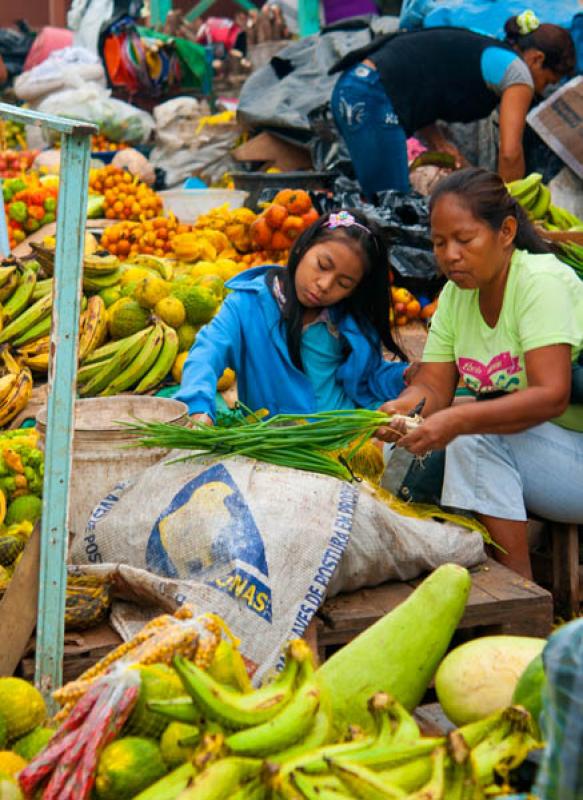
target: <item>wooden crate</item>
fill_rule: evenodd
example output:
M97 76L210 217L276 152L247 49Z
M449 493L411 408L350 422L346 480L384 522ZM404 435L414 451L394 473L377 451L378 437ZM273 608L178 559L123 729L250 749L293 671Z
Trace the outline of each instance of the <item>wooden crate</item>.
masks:
M75 679L83 672L91 667L112 650L122 643L122 638L105 622L93 628L82 632L66 632L64 646L63 671L63 681L67 682ZM34 680L35 662L35 640L32 639L26 654L20 663L18 674L28 680Z
M468 603L459 628L473 635L504 633L546 637L551 631L553 616L552 594L536 584L523 578L490 558L484 564L472 570L472 587ZM395 607L412 593L421 579L407 582L394 582L383 584L377 587L339 595L327 601L319 612L315 628L316 644L320 661L325 660L328 648L344 645Z

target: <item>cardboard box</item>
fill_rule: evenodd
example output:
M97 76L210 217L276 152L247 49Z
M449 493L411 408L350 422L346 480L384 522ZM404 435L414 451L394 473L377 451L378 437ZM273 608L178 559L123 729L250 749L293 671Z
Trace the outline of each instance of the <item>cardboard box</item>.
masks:
M262 132L234 150L232 154L233 158L240 162L262 162L268 167L275 167L283 172L310 169L313 167L309 151L299 146L286 141L268 132Z
M541 138L579 177L583 179L583 76L577 76L556 91L548 98L533 109L527 116L527 122Z

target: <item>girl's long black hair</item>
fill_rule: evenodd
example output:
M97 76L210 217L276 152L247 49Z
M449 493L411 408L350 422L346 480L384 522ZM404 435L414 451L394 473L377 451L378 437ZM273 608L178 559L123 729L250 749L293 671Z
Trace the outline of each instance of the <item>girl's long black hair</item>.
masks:
M514 245L518 248L534 254L555 253L555 248L541 237L518 201L511 196L503 180L498 174L482 168L470 167L452 173L441 180L433 190L430 201L430 211L432 211L438 199L446 194L454 194L469 209L475 218L484 222L494 231L499 231L505 219L510 216L517 220L517 229Z
M387 248L380 228L357 209L346 209L363 228L356 225L331 229L328 225L330 214L325 214L298 237L291 249L286 270L274 270L269 276L270 284L277 277L281 280L285 301L282 310L283 323L285 327L287 343L292 363L303 372L301 353L301 339L305 307L298 300L295 284L295 275L300 262L309 249L317 244L333 239L343 239L362 254L364 268L364 275L354 292L341 303L341 312L352 315L366 337L375 345L375 332L389 352L406 362L407 358L393 337L390 324L390 317L392 305L389 278L389 264Z

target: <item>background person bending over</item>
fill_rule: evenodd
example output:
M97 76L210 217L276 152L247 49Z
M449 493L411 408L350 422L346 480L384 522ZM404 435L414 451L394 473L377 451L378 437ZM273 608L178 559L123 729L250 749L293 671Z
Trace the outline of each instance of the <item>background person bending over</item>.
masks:
M410 385L396 401L385 404L383 411L405 413L425 396L424 422L414 431L398 439L398 444L417 456L446 447L442 505L474 511L507 554L495 550L496 559L529 578L531 573L526 530L527 510L556 521L583 523L583 405L570 404L572 367L583 349L583 283L570 268L552 255L497 174L471 167L454 173L441 181L431 198L431 230L435 256L448 281L440 297L421 364ZM451 406L460 376L478 401ZM388 428L378 434L388 442L398 438Z
M540 95L547 86L572 73L575 63L574 45L568 30L552 24L540 24L531 11L508 19L505 26L506 40L502 41L461 28L443 27L386 35L343 57L329 72L343 71L333 91L331 103L335 121L348 147L356 174L365 195L388 189L409 190L406 138L417 132L431 148L451 153L462 166L463 158L455 146L443 137L435 123L439 120L447 122L471 122L486 117L500 104L499 173L506 182L523 177L525 168L522 140L526 116L535 94Z

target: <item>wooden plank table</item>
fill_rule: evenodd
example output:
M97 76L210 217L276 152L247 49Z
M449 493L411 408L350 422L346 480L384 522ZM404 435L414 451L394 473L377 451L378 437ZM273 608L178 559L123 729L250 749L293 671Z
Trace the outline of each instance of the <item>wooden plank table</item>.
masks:
M546 637L551 631L553 616L552 594L536 584L523 578L490 558L485 563L472 570L472 588L465 612L459 626L461 630L481 629L475 633L507 633ZM327 601L317 614L316 635L319 658L325 660L327 647L345 644L394 608L411 594L422 579L406 582L392 582L346 594L341 594Z

